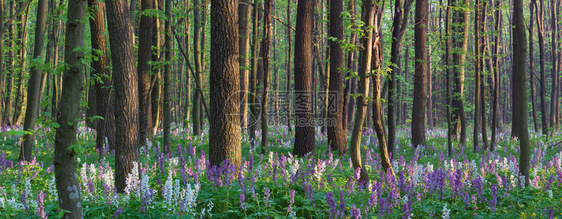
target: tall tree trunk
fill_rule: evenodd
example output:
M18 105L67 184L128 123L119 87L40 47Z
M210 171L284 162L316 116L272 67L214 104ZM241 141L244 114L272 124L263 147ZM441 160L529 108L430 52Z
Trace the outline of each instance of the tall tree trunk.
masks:
M401 45L408 22L409 18L408 17L413 0L406 0L403 7L401 0L396 0L395 3L392 37L391 54L390 60L391 64L389 73L391 78L388 82L388 120L388 150L391 160L394 153L396 134L396 122L395 109L398 109L395 105L396 93L400 93L395 91L395 84L397 84L397 79L396 75L400 69L399 58Z
M292 104L291 91L291 54L291 47L292 43L291 38L291 29L290 31L291 21L290 17L291 15L291 1L287 1L286 22L287 26L285 30L286 36L287 48L285 73L286 73L285 99L286 103L285 104L287 107L286 116L288 132L292 132L291 119L291 108Z
M337 151L342 155L347 152L347 137L346 130L343 125L343 98L343 63L344 59L343 52L339 42L344 40L342 17L343 5L343 0L330 0L330 13L329 36L335 39L329 41L330 57L330 72L329 91L328 95L335 95L334 99L327 96L330 101L327 106L335 106L334 109L328 109L328 118L336 123L332 125L328 126L328 143L333 151Z
M161 67L158 66L153 68L154 73L150 79L155 82L152 86L151 97L151 102L152 108L150 113L152 114L152 132L148 133L150 138L156 134L158 130L161 118L160 114L162 110L161 109L160 104L162 93L162 82ZM152 43L154 48L157 50L153 52L152 61L157 62L162 61L161 50L162 45L163 47L163 39L162 35L163 31L163 20L159 18L155 18L155 25L153 29L153 39ZM159 10L163 10L163 0L155 0L155 8Z
M452 66L450 65L451 47L450 21L452 6L452 0L448 0L446 11L445 24L445 38L446 50L445 59L446 81L446 111L447 133L447 148L448 156L451 157L452 155L452 136L453 132L451 120L451 90L450 86L451 68Z
M480 86L481 114L482 132L483 150L488 150L487 127L487 121L488 123L486 112L487 114L486 105L486 83L485 64L487 59L489 62L489 58L484 57L487 52L488 44L487 46L488 37L483 35L481 40L480 53L480 61L479 61L481 68L480 75L481 73L480 80ZM487 6L487 1L484 1L481 9L480 26L482 34L487 32L486 27L486 23L487 12L486 14Z
M262 58L263 72L263 79L262 98L261 102L262 107L261 114L261 151L264 155L268 146L268 124L269 120L268 115L268 96L269 90L270 58L271 32L271 14L272 0L265 0L264 3L265 8L264 13L264 17L263 38L261 48L263 53L261 54Z
M89 7L93 7L92 18L90 21L90 25L92 48L98 51L96 55L98 58L92 61L93 72L95 72L95 77L101 79L96 81L94 85L96 96L101 98L96 98L96 110L98 115L104 118L102 121L97 121L96 130L96 147L102 154L106 137L109 149L113 149L115 138L113 105L111 99L111 85L112 83L110 79L111 76L106 67L108 66L107 53L107 47L106 36L102 34L106 31L105 22L105 2L92 0L88 0Z
M239 50L238 16L238 1L211 0L211 45L210 108L209 123L210 125L209 136L214 136L209 139L209 144L210 164L213 166L221 165L224 161L228 159L230 163L238 166L242 164L241 145L240 118L238 113L239 97L239 71L238 54Z
M250 136L252 147L256 142L256 135L257 125L259 121L258 111L258 107L259 103L257 98L258 86L258 70L259 60L258 49L258 34L259 18L258 13L257 0L254 0L254 6L252 15L253 23L252 42L251 46L252 56L252 64L250 80L250 90L251 94L249 98L250 106L250 114L248 124L250 127Z
M155 19L151 16L143 15L143 12L154 9L154 0L141 0L141 14L139 27L142 31L139 32L139 41L138 64L137 71L138 77L139 111L139 142L141 146L147 144L147 133L150 126L148 121L151 121L149 112L150 102L150 92L149 94L151 80L150 79L151 66L148 64L152 59L153 32Z
M164 153L169 153L171 146L171 134L172 110L172 100L171 96L172 94L171 85L172 87L171 81L172 74L171 53L172 48L171 27L172 18L171 13L171 0L166 0L165 5L165 10L166 18L165 25L165 51L164 51L166 63L164 67L164 102L163 113L164 117L163 126L163 135Z
M22 27L19 34L19 42L21 46L20 55L20 72L19 70L17 89L15 107L13 118L14 125L19 126L23 119L23 113L26 109L26 103L25 80L26 78L24 73L27 67L26 59L27 55L27 38L28 34L27 33L28 23L29 9L29 5L26 6L25 3L21 3L21 7L26 7L25 12L21 14Z
M314 116L313 99L314 88L312 84L313 79L312 64L312 22L314 10L313 1L307 0L298 0L297 17L295 37L294 65L295 95L295 101L294 105L295 113L295 141L293 150L293 154L299 156L304 156L315 151L315 127L313 123Z
M499 59L500 39L500 34L502 21L501 0L497 0L495 7L495 34L495 38L493 58L493 70L494 84L493 89L492 118L492 125L491 129L492 133L490 145L490 151L495 151L498 121L498 110L500 79L499 66L500 68Z
M194 51L196 84L195 89L193 100L192 118L193 122L193 134L196 136L202 133L201 127L202 123L201 119L202 109L201 111L202 97L198 89L202 88L202 82L203 74L202 69L201 46L202 19L201 15L202 7L200 4L200 0L194 0L194 7L198 7L193 10L194 16L194 28L193 41Z
M533 17L535 13L535 8L536 0L531 0L530 3L530 12L529 35L529 52L530 78L531 98L532 108L533 122L535 131L539 130L538 122L537 120L538 116L536 108L536 98L535 83L534 60L534 45L533 41L534 31L534 21Z
M525 48L527 44L526 40L525 31L522 0L513 0L513 24L512 28L513 32L513 68L513 100L512 104L513 108L513 117L512 128L518 130L520 145L520 158L519 169L521 174L525 177L526 185L529 185L530 153L530 147L527 120L528 116L527 112L526 71L526 58L527 52Z
M378 30L377 25L375 25L375 13L376 11L375 0L363 0L362 11L362 20L366 27L376 27L374 28L363 28L364 33L362 38L363 50L361 50L361 57L359 69L359 76L360 84L358 93L360 94L357 98L357 110L350 146L350 154L354 170L355 169L360 168L360 177L359 181L368 186L369 178L365 165L362 164L361 147L361 139L363 131L363 124L366 116L367 106L367 101L369 93L369 77L367 76L371 71L373 50L378 39L379 38L378 33L373 33L374 30Z
M240 110L241 120L241 128L246 130L248 123L248 119L247 121L249 90L248 91L249 83L249 71L250 57L249 59L250 30L249 25L251 17L250 14L251 13L250 4L249 0L242 0L239 5L239 11L238 9L239 17L239 44L240 54L239 58L240 72L240 90L241 106Z
M13 94L13 87L15 75L15 53L14 49L15 45L15 25L8 25L8 34L10 36L6 39L9 39L9 45L10 49L8 53L9 60L10 72L7 76L6 88L5 101L4 99L5 105L4 109L3 114L2 124L8 125L12 125L12 121L11 114L13 102L12 98ZM13 16L15 12L15 2L10 0L9 16Z
M191 93L192 75L193 73L191 67L188 67L190 68L187 68L186 78L186 82L185 89L186 87L185 98L185 114L184 123L183 123L185 127L188 127L191 120L192 119L190 110L192 106L191 101ZM191 58L190 40L191 32L190 34L191 29L190 20L189 21L189 16L186 16L185 25L185 32L184 45L185 43L184 50L188 58ZM191 0L185 0L185 7L189 8ZM191 66L190 61L189 59L185 60L185 61L187 65Z
M2 40L2 42L0 42L0 72L2 75L2 81L0 89L1 91L0 95L4 97L5 90L9 89L5 84L6 79L9 78L7 70L5 73L4 68L4 41L6 40ZM4 19L3 21L4 13L4 1L0 0L0 14L2 19L0 19L0 38L10 40L10 37L4 38ZM5 110L4 102L0 99L0 113L2 111L1 110ZM4 124L3 120L2 119L0 115L0 124Z
M546 106L546 85L545 64L546 60L545 59L545 41L544 18L544 5L543 1L540 1L540 11L538 7L536 10L537 14L537 20L536 18L538 30L540 61L540 88L539 93L541 104L540 102L541 108L541 114L542 134L548 134L548 128ZM535 6L539 7L536 3Z
M68 1L67 19L65 39L65 58L64 63L68 66L64 72L63 88L61 94L61 102L58 109L57 122L61 125L56 130L54 153L54 168L56 180L56 186L58 193L58 201L60 209L67 211L63 217L68 218L82 218L82 208L79 187L80 186L76 172L76 148L69 150L69 146L76 144L76 133L80 116L80 109L81 95L83 88L83 82L85 71L82 60L84 56L82 50L76 50L84 45L85 22L80 22L86 19L87 1Z
M32 134L35 130L37 116L38 112L40 96L41 95L40 90L41 83L42 69L40 65L33 65L31 69L28 88L27 108L25 113L24 130L30 132L30 134L25 134L19 156L20 161L24 160L28 162L32 160L32 151L35 140L35 136ZM47 18L48 2L47 0L39 0L38 3L36 24L35 33L35 38L33 58L38 59L42 57L44 52L44 47L46 23ZM4 63L0 63L1 66Z
M557 12L559 9L557 6L557 0L551 0L551 33L552 31L551 38L551 53L552 57L551 59L552 63L551 76L551 81L552 85L551 89L550 122L551 126L553 129L551 132L551 136L554 136L555 130L557 129L556 124L556 108L558 100L557 91L557 82L559 79L557 76L557 55L558 51L557 44L557 38L558 32L557 28L558 24Z
M129 14L127 0L112 0L106 1L107 7L108 28L112 58L113 72L113 77L115 92L115 112L116 134L116 144L115 167L115 184L118 192L123 193L127 183L126 179L133 167L133 162L139 162L138 149L138 110L138 81L134 55L133 38L133 28L129 19Z
M383 76L381 69L382 56L383 48L380 42L379 31L378 31L373 34L373 50L371 65L372 65L371 69L374 73L372 74L373 84L373 93L374 97L373 100L372 109L373 125L378 139L380 155L381 159L381 164L385 171L389 172L394 176L394 172L392 168L387 148L385 132L383 126L383 111L380 99L381 99L381 80ZM379 29L379 24L376 18L377 22L374 24L375 30ZM382 11L378 11L378 13L382 13Z
M452 40L455 52L453 52L453 75L454 79L453 86L452 111L452 122L455 129L455 134L462 144L466 144L466 137L467 127L464 109L464 76L465 68L464 68L466 57L468 33L468 15L467 0L452 0L453 17Z
M352 76L351 71L353 68L355 51L351 50L347 54L347 60L346 67L348 71L346 74L345 79L344 99L342 117L342 125L347 137L348 123L351 119L351 113L354 112L353 107L350 108L351 102L355 100L349 96L352 89L355 89L355 87L352 87L352 81L356 78ZM355 16L355 0L350 0L348 6L348 10L351 16ZM355 45L357 36L356 32L352 32L351 34L349 43L352 45Z
M425 140L425 109L426 99L427 67L426 69L427 55L426 44L427 20L428 12L427 14L428 0L416 0L415 21L415 63L414 86L414 90L412 112L412 143L415 148Z

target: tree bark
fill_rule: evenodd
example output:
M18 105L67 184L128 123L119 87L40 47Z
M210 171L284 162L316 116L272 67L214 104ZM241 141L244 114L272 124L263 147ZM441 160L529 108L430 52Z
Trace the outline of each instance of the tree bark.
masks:
M329 91L328 96L329 102L327 106L329 120L336 122L332 125L328 126L328 143L330 146L332 151L337 151L342 155L347 152L347 137L346 130L343 123L343 101L344 97L343 92L343 63L344 59L343 52L339 42L344 40L342 11L343 11L343 0L330 0L330 13L329 36L335 39L329 41L330 59ZM328 106L335 106L334 109L328 108ZM332 95L336 96L332 99Z
M552 31L551 38L551 54L552 58L551 59L552 63L551 76L551 84L552 82L551 90L551 94L550 117L550 124L553 129L550 134L553 136L557 128L556 125L556 108L558 100L557 91L557 82L559 79L557 75L557 55L558 51L557 42L557 35L558 31L557 28L558 24L557 19L557 12L559 9L557 6L557 0L551 0L551 33Z
M239 59L240 71L240 82L241 106L240 110L241 120L241 128L246 129L248 124L247 115L248 111L249 85L249 68L250 60L249 56L250 54L249 50L250 38L250 30L249 26L251 17L250 14L251 13L250 4L249 0L242 0L239 5L239 11L238 9L239 17L239 43L240 55Z
M512 130L518 130L520 145L520 155L519 168L520 172L525 178L525 184L529 185L530 153L530 147L528 131L527 117L528 113L527 109L526 66L526 58L527 52L526 47L527 43L526 41L523 11L523 5L522 0L513 0L513 24L512 28L513 34L513 75L513 96L512 100L513 112Z
M68 66L64 72L63 83L63 88L61 94L61 100L57 115L57 122L61 125L56 130L54 155L54 168L56 180L56 186L58 193L58 202L61 209L68 211L64 213L64 218L82 218L82 208L79 187L80 186L76 172L76 147L80 147L76 145L76 133L80 117L80 107L81 95L83 88L83 82L85 71L84 67L82 63L84 56L83 51L74 49L82 47L84 43L85 23L80 21L86 20L87 1L83 0L78 1L68 1L68 7L65 40L65 64ZM71 146L75 146L75 149L70 149Z
M291 31L290 29L291 25L291 21L290 17L291 15L291 1L287 1L286 20L287 27L285 28L287 46L286 65L285 70L286 68L286 72L285 101L286 101L285 106L287 107L286 118L288 133L292 133L291 118L291 108L292 104L291 89L291 52L292 43L291 36Z
M492 133L490 145L490 151L495 151L498 121L499 95L500 79L499 66L500 68L499 59L500 40L501 22L502 24L501 0L497 0L495 7L495 38L493 58L493 70L494 84L493 89L492 118L492 125L491 129Z
M221 165L225 160L229 160L230 164L234 164L238 166L242 165L241 144L240 119L238 110L239 100L239 68L238 55L239 51L238 15L238 1L211 0L211 60L210 95L209 136L214 136L209 141L210 164L213 166Z
M30 161L32 160L32 150L35 142L35 138L34 134L39 105L40 95L42 95L40 92L42 69L40 65L33 65L31 69L28 88L27 108L25 113L24 130L30 132L29 134L25 134L19 156L19 160ZM44 50L45 33L48 7L47 0L39 0L38 3L36 24L35 33L35 38L33 58L35 59L39 59L43 56ZM1 66L4 63L0 63Z
M140 30L139 35L138 64L137 71L138 77L139 109L139 142L141 146L147 144L147 133L150 126L151 128L151 115L148 113L150 105L150 92L149 94L151 80L150 79L151 67L148 62L152 60L153 31L155 19L151 16L143 15L143 11L154 9L154 0L141 0L141 13L139 28Z
M27 94L25 91L25 83L26 79L24 73L27 66L26 60L27 54L27 41L28 33L27 35L29 12L29 4L21 3L20 6L26 8L24 13L21 14L20 18L22 23L22 27L19 33L19 37L18 42L21 46L20 51L20 64L19 62L20 68L18 78L17 90L15 104L15 109L13 117L13 125L19 126L22 122L24 113L23 113L26 109L26 100Z
M126 179L133 167L133 162L139 162L138 149L138 110L138 81L134 55L133 40L133 28L129 18L129 14L127 0L106 0L107 8L108 28L112 58L113 72L113 77L115 92L115 111L116 133L116 144L115 167L115 184L118 192L123 193L126 186Z
M201 35L202 29L201 14L201 10L200 0L194 0L194 7L198 7L193 10L194 15L194 30L193 39L194 53L196 77L196 85L193 100L192 118L193 122L193 134L196 136L202 133L201 126L202 125L201 116L202 112L201 107L202 101L202 97L199 91L199 88L202 88L202 82L203 74L202 70L201 45Z
M536 0L531 0L529 8L530 8L530 12L529 35L529 55L530 75L531 101L533 120L534 127L535 131L539 130L538 122L537 120L538 116L536 108L536 98L535 83L534 60L534 45L533 41L534 31L534 21L533 17L535 13L535 8Z
M545 64L546 60L545 59L545 41L544 18L544 5L543 1L540 1L540 9L536 7L537 20L536 18L538 30L540 61L539 59L540 69L540 88L539 92L541 109L541 117L542 133L547 135L548 131L547 114L546 109L547 111L546 104L546 85ZM536 3L535 5L537 7L539 7Z
M453 16L452 41L455 52L453 52L453 75L454 79L453 86L452 111L452 122L455 129L455 137L460 140L461 144L466 144L466 137L467 127L464 109L464 74L465 68L464 68L466 57L468 33L468 9L466 8L467 0L453 0L452 3Z
M294 105L295 113L295 141L293 150L293 154L299 156L304 156L315 151L315 127L313 123L314 117L314 110L312 105L314 88L312 86L313 75L312 68L312 22L314 9L312 0L299 0L298 2L295 38L295 50L294 57L295 101Z
M271 32L271 14L272 0L264 0L264 17L263 38L261 47L262 51L263 79L262 98L261 102L262 106L261 115L261 151L264 155L268 146L268 123L270 118L268 118L268 103L270 71L270 58Z
M350 145L350 154L354 170L355 169L360 168L360 177L359 181L368 186L369 178L366 168L362 163L361 148L361 139L363 131L363 124L366 116L367 106L367 101L369 93L369 79L368 75L371 71L373 50L376 45L372 43L376 43L379 37L377 33L373 33L373 31L378 29L375 23L375 18L376 6L375 0L363 0L362 11L362 20L366 27L375 27L373 28L364 28L363 31L364 31L362 39L363 50L361 50L361 57L359 69L359 78L360 82L357 100L357 110Z
M428 14L427 11L428 0L416 0L415 21L415 64L414 85L414 89L412 113L412 143L415 148L425 140L425 109L426 99L427 67L426 69L427 55L426 45L427 19Z
M164 100L163 115L164 119L163 124L163 135L164 153L169 153L171 146L171 133L172 111L172 101L171 94L172 96L171 83L172 74L171 53L172 48L171 27L172 18L171 13L171 0L166 0L165 5L165 12L167 20L165 22L165 51L164 51L166 63L164 67Z

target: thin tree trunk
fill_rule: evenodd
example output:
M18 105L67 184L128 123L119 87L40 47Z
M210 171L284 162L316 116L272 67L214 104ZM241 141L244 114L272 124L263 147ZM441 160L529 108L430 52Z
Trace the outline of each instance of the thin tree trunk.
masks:
M495 7L495 16L496 20L495 29L495 38L493 58L493 78L494 76L493 96L492 111L493 109L492 118L492 125L491 129L492 133L490 145L490 151L495 152L498 121L498 116L499 88L500 84L499 61L500 37L501 23L502 23L501 0L497 0Z
M551 0L551 33L552 31L551 38L551 54L552 58L551 59L552 63L551 76L551 81L552 85L551 89L550 122L551 126L553 129L550 134L553 136L557 128L556 125L556 108L558 99L557 92L557 82L559 79L557 76L557 54L558 50L557 43L557 38L558 32L557 28L558 24L557 19L557 9L558 11L557 2L559 0Z
M531 0L530 3L530 12L529 35L529 55L530 75L531 101L533 120L534 127L535 131L539 130L538 122L537 120L538 116L536 108L536 98L535 83L534 60L534 45L533 41L534 31L534 21L533 17L535 13L535 8L536 0Z
M69 146L76 145L76 134L78 126L78 120L80 117L80 104L85 70L82 63L84 55L82 50L76 50L84 45L85 22L79 22L86 19L87 1L69 1L68 4L67 21L67 25L65 37L65 58L64 63L68 66L64 72L63 89L61 93L61 101L57 117L57 122L61 125L56 130L54 153L54 168L56 180L56 186L58 193L58 201L60 209L64 210L69 212L64 212L64 218L83 218L79 186L80 187L76 172L76 154L78 145L69 151Z
M25 11L21 16L22 28L20 31L19 36L20 37L19 42L21 46L20 55L20 72L19 70L17 89L15 107L13 118L14 125L19 126L23 119L23 113L26 109L26 104L25 106L26 101L25 82L25 77L24 73L27 67L26 59L27 55L27 33L28 23L29 9L29 5L27 5ZM20 5L24 6L25 2Z
M412 112L412 125L411 123L412 131L412 143L415 148L425 140L425 109L426 99L427 67L425 63L427 62L426 38L427 26L427 14L428 0L416 0L415 21L415 62L414 85L414 90Z
M452 0L448 0L446 11L445 23L445 36L446 50L445 59L446 81L446 111L447 133L447 146L448 156L451 157L453 152L452 143L452 136L453 132L451 120L451 99L450 95L451 90L450 86L451 68L450 64L451 48L450 20L452 7Z
M271 32L271 14L272 0L265 0L264 3L265 8L264 13L264 17L263 38L261 48L263 53L261 54L262 58L263 72L263 82L262 95L261 106L262 104L261 113L261 153L265 155L266 149L268 146L268 124L269 120L268 115L268 100L270 72L270 58Z
M536 18L537 23L538 31L540 59L540 87L539 94L541 103L541 114L542 134L548 134L548 128L546 106L546 85L545 64L546 60L545 59L545 41L544 18L544 5L543 1L540 1L540 11L538 7L536 10L537 14L537 20ZM536 3L535 6L539 7Z
M164 153L169 153L171 145L171 134L172 110L172 99L171 97L172 93L171 86L172 88L171 79L172 75L171 52L172 48L171 27L172 18L171 13L171 0L166 0L165 5L165 12L167 20L165 22L165 51L164 51L166 63L164 67L164 105L163 109L164 113L163 129L163 135Z
M375 0L363 0L362 11L362 20L366 27L376 27L374 28L364 29L364 33L362 39L363 48L361 56L359 72L359 78L360 82L359 89L360 94L357 98L357 110L350 146L350 154L354 170L360 168L360 177L359 181L367 185L369 184L369 177L366 168L362 163L361 148L361 139L363 131L363 124L366 116L367 106L367 101L369 93L369 77L367 76L371 71L372 63L373 47L378 46L373 44L378 38L378 33L373 33L373 29L377 29L375 24L374 26L376 8L375 7Z
M250 58L249 59L250 51L249 53L250 35L250 18L251 20L250 12L251 14L250 4L249 0L242 0L239 5L239 34L240 32L239 40L239 44L240 54L239 58L240 72L240 82L241 106L240 110L241 120L241 128L246 130L248 122L247 118L248 108L248 94Z
M292 43L291 38L291 29L290 31L291 21L290 17L291 13L291 2L293 1L287 1L286 20L287 27L285 28L287 46L286 65L285 71L286 73L286 80L285 93L286 101L285 105L287 106L286 118L287 122L288 133L292 133L291 118L291 108L292 104L291 89L291 54L291 47Z
M28 88L27 108L25 113L24 130L30 132L30 134L25 134L19 156L19 161L31 161L32 157L32 151L35 140L34 134L36 123L39 105L40 95L42 95L40 92L42 69L40 65L34 65L31 69ZM36 24L35 33L35 38L33 58L38 59L42 57L44 52L44 47L46 23L47 18L48 2L47 0L39 0L38 3Z
M452 111L452 122L455 129L455 137L460 140L461 144L466 144L467 128L464 107L464 76L465 68L464 68L466 57L468 33L468 8L463 5L467 5L467 0L453 0L452 3L453 16L452 35L452 41L455 52L453 52L453 75L454 79L453 86Z
M201 40L202 28L204 31L204 26L202 26L202 19L201 14L202 8L199 0L194 0L194 6L197 7L193 12L194 14L194 32L193 39L194 53L196 77L195 81L197 83L195 88L196 90L194 94L193 101L192 117L193 123L193 134L196 136L202 133L201 127L202 123L201 116L202 112L201 107L202 101L202 97L198 89L203 87L202 81L203 75L202 68L201 45Z

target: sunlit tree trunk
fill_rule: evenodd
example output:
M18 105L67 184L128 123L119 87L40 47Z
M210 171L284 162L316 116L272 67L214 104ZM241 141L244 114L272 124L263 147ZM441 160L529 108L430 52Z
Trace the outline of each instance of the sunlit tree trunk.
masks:
M412 112L412 125L411 123L412 131L412 143L415 148L425 140L425 109L426 99L427 67L426 69L427 56L426 43L427 39L426 36L428 20L427 19L427 14L428 0L416 0L415 21L415 62L414 85L414 90Z
M268 118L268 104L270 72L270 60L271 32L271 14L272 0L264 0L264 16L263 37L261 47L263 53L261 54L262 58L263 72L263 83L261 105L261 151L263 155L266 151L267 146L268 148L268 123L270 118Z

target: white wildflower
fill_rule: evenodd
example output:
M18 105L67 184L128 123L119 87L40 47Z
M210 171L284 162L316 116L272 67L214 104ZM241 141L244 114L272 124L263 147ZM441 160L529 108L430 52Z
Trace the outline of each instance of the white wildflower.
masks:
M553 194L552 190L547 190L547 194L550 199L554 198L553 197Z
M450 217L450 211L451 210L447 209L447 204L445 204L443 208L443 213L442 218L445 219L449 219Z

